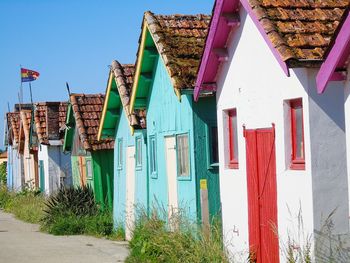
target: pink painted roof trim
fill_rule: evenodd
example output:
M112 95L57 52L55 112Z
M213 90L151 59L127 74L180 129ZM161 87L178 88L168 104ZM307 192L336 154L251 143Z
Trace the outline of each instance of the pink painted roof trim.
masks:
M259 31L267 44L284 72L289 78L290 74L288 66L285 61L284 62L280 54L274 46L268 37L262 25L254 13L252 8L248 2L248 0L241 0L241 2L243 6L253 21Z
M227 24L226 26L221 22L224 20L221 14L226 11L227 12L232 12L235 10L228 10L230 6L238 8L239 0L233 0L229 1L221 0L216 0L211 22L207 38L205 47L197 77L194 93L194 98L197 102L202 86L206 79L213 82L219 65L219 61L212 49L218 46L219 39L224 39L226 43L226 41L231 29Z
M332 48L327 57L327 58L321 66L316 78L317 92L320 94L324 92L329 82L334 79L333 76L337 68L343 66L346 60L350 54L350 14L349 12L341 28ZM341 80L341 78L338 79Z
M230 32L232 28L223 26L222 22L223 20L222 13L227 12L233 12L234 9L229 10L233 5L237 10L239 2L241 2L246 11L249 15L258 29L261 34L286 75L290 76L288 65L282 59L282 58L269 39L264 29L254 13L252 9L247 0L216 0L212 18L212 19L207 39L205 48L199 70L198 72L196 84L194 92L194 98L196 102L199 97L200 92L203 88L203 84L205 79L209 82L214 82L216 73L218 69L220 63L215 54L214 53L213 49L219 47L224 47L222 46L216 46L216 44L224 39L226 42Z

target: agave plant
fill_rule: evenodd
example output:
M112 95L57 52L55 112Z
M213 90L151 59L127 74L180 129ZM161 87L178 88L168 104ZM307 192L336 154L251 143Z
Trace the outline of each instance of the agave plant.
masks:
M95 201L93 191L90 186L82 187L72 188L62 187L54 194L49 197L45 203L45 208L44 210L45 214L43 218L43 224L50 224L54 222L56 216L68 216L73 215L79 217L96 215L98 212L98 207Z

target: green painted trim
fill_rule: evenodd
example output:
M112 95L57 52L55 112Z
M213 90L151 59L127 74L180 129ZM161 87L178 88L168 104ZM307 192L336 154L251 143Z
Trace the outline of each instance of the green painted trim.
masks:
M210 128L215 127L217 127L217 123L213 121L214 122L205 123L206 144L205 150L206 148L206 156L207 168L208 170L215 169L219 169L219 163L213 163L212 160L212 151L211 153L212 145L212 133Z
M106 113L108 105L110 93L112 80L112 74L113 74L111 70L110 71L107 84L107 88L106 95L103 107L102 114L100 121L99 129L97 139L100 140L102 136L104 124L105 123Z
M75 124L75 118L74 120L72 105L70 104L68 105L66 121L66 126L64 138L63 149L64 152L69 152L72 150L72 146L74 138Z
M43 160L39 160L39 171L40 175L39 173L40 183L40 192L43 193L45 192L45 175L44 162Z

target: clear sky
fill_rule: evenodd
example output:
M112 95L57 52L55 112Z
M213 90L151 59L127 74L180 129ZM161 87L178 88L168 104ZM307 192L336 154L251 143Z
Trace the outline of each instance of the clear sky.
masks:
M211 14L214 0L79 0L0 0L0 113L2 117L7 111L7 103L10 103L11 111L14 104L18 102L18 93L20 85L20 66L38 71L40 75L39 79L32 83L34 101L61 101L68 99L65 82L69 82L71 92L84 93L104 93L108 75L108 66L113 59L117 59L122 63L135 63L136 55L141 28L143 12L149 10L157 14L196 14L200 13ZM24 102L29 101L29 92L28 83L24 83ZM3 148L3 125L0 125L0 147Z

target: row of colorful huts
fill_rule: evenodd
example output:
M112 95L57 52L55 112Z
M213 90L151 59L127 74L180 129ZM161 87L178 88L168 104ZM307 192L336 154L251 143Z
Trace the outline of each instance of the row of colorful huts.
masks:
M285 262L284 245L292 239L293 250L311 242L312 255L321 258L343 256L350 246L349 223L350 128L350 81L348 75L350 55L350 18L348 1L234 0L216 0L212 15L155 15L149 11L144 14L135 64L122 64L115 59L110 66L105 94L70 94L68 102L48 102L31 105L16 105L14 112L7 113L8 141L8 188L20 189L27 183L50 195L60 185L92 185L97 201L103 206L112 209L116 226L123 226L129 239L138 206L149 212L155 207L165 209L169 220L179 208L191 218L209 227L216 217L222 222L224 240L229 242L231 252L250 251L258 262ZM327 236L327 247L318 252ZM305 238L300 239L300 222ZM330 222L331 227L324 233L325 225Z

